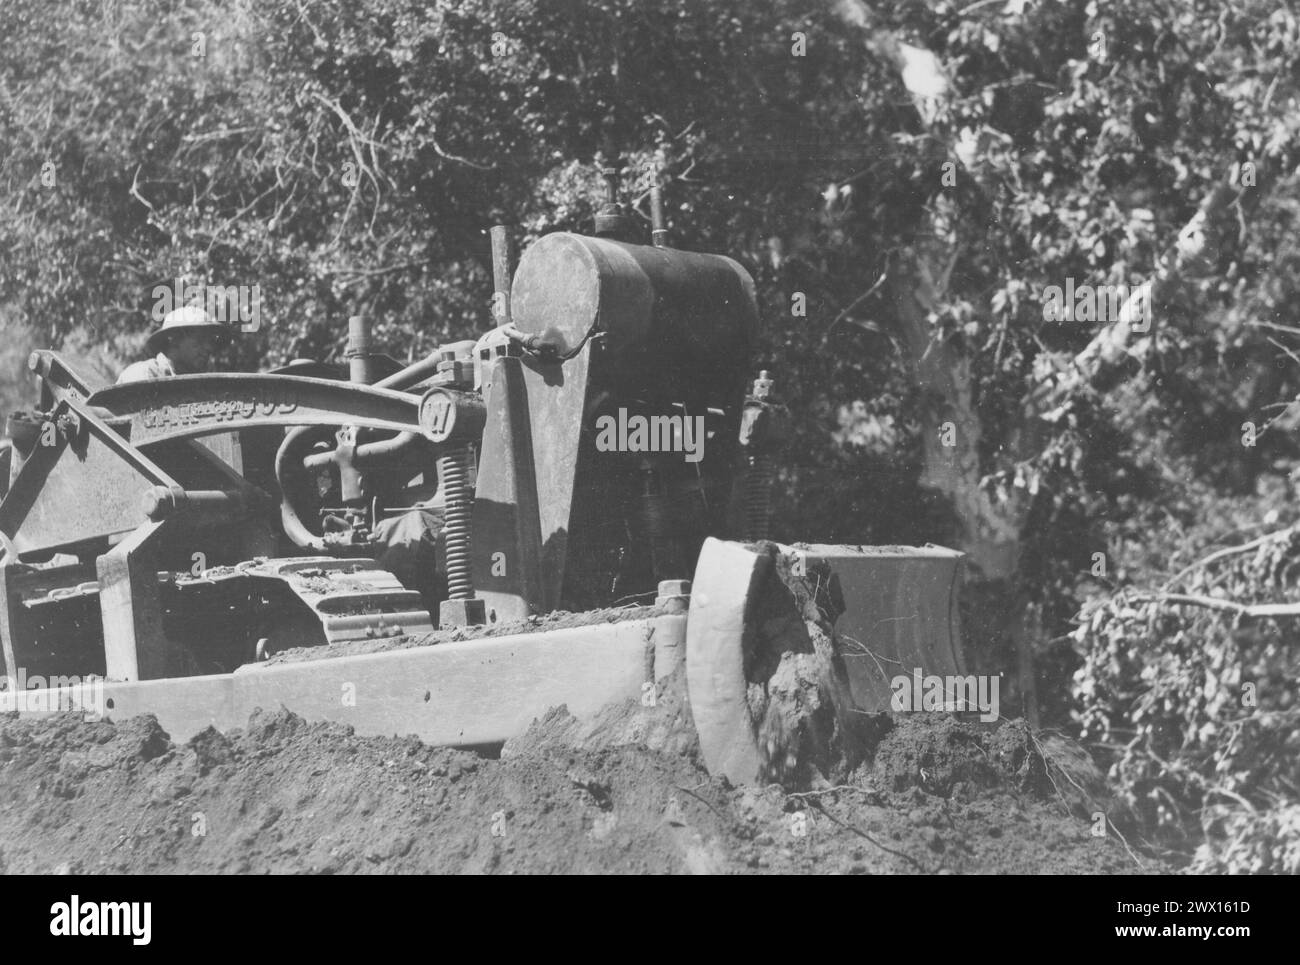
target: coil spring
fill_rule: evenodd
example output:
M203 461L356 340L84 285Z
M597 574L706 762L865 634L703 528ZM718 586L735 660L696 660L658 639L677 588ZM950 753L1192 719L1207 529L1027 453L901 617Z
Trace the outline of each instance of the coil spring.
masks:
M772 471L770 460L766 455L758 454L749 457L744 487L744 504L746 535L749 540L764 540L769 538Z
M463 447L441 456L440 465L445 501L445 526L447 579L449 599L473 599L471 559L471 547L472 505L468 486L469 468L469 451Z

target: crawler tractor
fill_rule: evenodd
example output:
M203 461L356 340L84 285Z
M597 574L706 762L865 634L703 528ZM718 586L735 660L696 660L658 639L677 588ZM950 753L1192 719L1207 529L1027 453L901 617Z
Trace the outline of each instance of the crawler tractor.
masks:
M53 687L47 709L79 699L89 678L110 718L153 712L174 739L242 725L258 706L350 723L361 733L415 733L430 744L499 745L560 704L579 717L626 698L682 667L708 767L742 780L754 777L755 735L746 715L747 645L771 555L751 548L769 535L769 491L785 423L774 378L750 370L758 315L752 278L734 259L671 248L654 192L651 238L641 240L611 187L592 236L557 231L532 243L513 270L505 228L493 228L494 324L481 338L452 343L405 367L375 350L365 319L351 319L345 371L310 362L257 374L204 374L93 388L52 351L36 351L29 362L40 389L34 412L10 418L8 467L0 467L0 577L1 707L33 712L30 688ZM847 660L853 701L864 710L884 709L894 673L961 671L953 604L961 554L940 548L799 545L779 552L829 574L842 605L835 628L862 658ZM384 520L405 513L432 522L437 563L402 583L374 535Z

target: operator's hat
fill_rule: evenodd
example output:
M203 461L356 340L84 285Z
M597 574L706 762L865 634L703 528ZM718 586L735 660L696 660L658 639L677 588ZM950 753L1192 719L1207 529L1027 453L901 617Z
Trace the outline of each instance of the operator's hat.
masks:
M184 331L202 330L218 338L228 338L230 333L226 325L210 317L203 307L196 305L187 305L167 313L160 328L151 333L146 342L146 351L151 354L161 352L171 336Z

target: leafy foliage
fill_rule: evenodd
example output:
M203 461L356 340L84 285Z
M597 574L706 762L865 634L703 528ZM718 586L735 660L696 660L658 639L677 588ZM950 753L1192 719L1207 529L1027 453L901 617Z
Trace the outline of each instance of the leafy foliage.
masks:
M1083 662L1075 675L1083 733L1105 749L1114 780L1133 815L1167 844L1180 849L1206 836L1199 862L1244 871L1270 830L1290 828L1290 849L1300 844L1286 810L1293 807L1300 773L1300 697L1295 682L1299 663L1296 619L1252 619L1238 613L1210 608L1215 604L1277 604L1300 600L1295 577L1300 561L1300 530L1290 493L1276 486L1253 500L1226 502L1203 489L1171 498L1163 511L1150 510L1113 534L1111 549L1120 589L1113 591L1096 581L1075 637ZM1241 534L1258 533L1261 522L1278 527L1250 540ZM1283 870L1269 863L1251 870ZM1180 601L1209 600L1208 605Z

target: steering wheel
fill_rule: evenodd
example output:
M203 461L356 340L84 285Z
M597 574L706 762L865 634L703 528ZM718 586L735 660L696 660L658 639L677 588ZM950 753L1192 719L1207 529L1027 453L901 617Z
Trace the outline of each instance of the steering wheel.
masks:
M310 494L316 489L315 474L330 466L341 474L348 469L410 470L412 474L426 474L432 469L435 452L432 443L421 434L413 432L399 432L387 438L359 443L349 427L319 426L303 426L287 433L276 454L275 474L281 493L281 523L288 538L301 548L324 554L343 555L366 552L370 548L364 543L351 543L316 534L306 521L312 514L305 508L311 503ZM316 447L332 441L333 451L319 452ZM372 519L376 507L372 502Z

